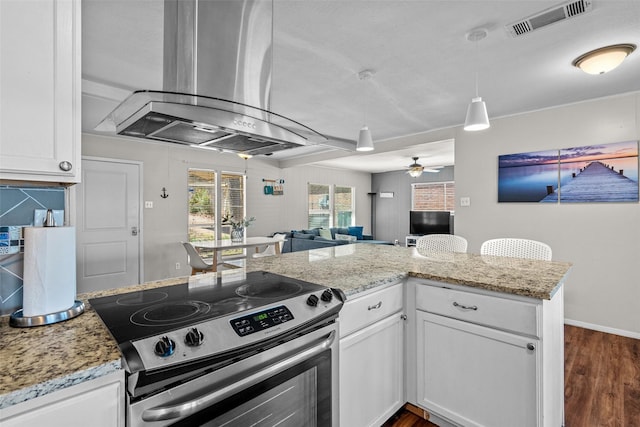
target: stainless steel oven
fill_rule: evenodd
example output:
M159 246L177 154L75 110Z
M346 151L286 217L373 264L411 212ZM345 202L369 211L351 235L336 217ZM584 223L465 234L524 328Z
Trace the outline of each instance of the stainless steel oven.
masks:
M224 283L224 273L218 273L216 283L206 286L191 287L187 284L89 300L119 343L127 373L127 426L313 426L326 427L338 425L338 337L336 319L344 301L344 295L338 290L263 272L245 274L240 281ZM180 320L168 322L168 318Z

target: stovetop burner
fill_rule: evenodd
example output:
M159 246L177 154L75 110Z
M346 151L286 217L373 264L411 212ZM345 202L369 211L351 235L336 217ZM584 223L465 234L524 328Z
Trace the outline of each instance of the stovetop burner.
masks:
M147 307L135 312L130 318L132 324L142 326L177 325L181 325L206 314L210 311L211 305L207 303L199 301L185 301L183 302L173 303L169 302Z
M249 298L278 298L285 299L297 295L302 290L302 286L298 283L282 282L273 282L264 284L260 283L251 283L240 286L236 290L236 294L242 297Z
M142 291L129 293L124 295L120 297L116 300L116 304L120 305L129 306L135 306L146 305L164 300L169 296L166 292L161 292L155 291L149 290L151 291Z
M166 378L180 377L194 369L209 369L210 363L231 363L239 357L269 348L306 331L334 322L346 298L339 290L262 271L248 273L241 271L235 274L215 273L191 277L188 283L92 299L88 301L117 342L123 357L126 371L130 374L141 372L141 376L129 383L129 391L135 388L137 393L143 393L161 387Z
M266 272L249 272L244 279L226 283L222 273L217 274L217 281L205 286L190 287L187 283L93 299L89 301L119 344L126 342L167 333L167 331L215 318L231 315L313 292L317 292L326 289L322 286Z

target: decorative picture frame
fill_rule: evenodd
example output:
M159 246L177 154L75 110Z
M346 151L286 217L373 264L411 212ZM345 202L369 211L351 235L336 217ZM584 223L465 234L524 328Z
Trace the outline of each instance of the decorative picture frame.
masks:
M589 203L612 202L639 202L638 169L638 140L622 142L560 149L503 155L498 156L498 203L534 202L539 203Z

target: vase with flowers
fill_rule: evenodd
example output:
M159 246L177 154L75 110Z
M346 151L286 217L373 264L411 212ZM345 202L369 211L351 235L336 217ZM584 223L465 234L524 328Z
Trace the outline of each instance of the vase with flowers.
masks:
M245 228L249 226L254 220L255 222L255 217L246 218L246 217L239 220L235 220L231 214L228 213L223 216L222 220L222 224L231 226L231 242L242 242L244 239L244 232Z

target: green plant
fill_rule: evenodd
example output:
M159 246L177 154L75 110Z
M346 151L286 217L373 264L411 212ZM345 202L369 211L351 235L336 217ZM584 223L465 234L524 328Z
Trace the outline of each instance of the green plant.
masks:
M210 208L211 204L211 196L208 190L204 188L195 188L191 195L189 199L189 205L190 213L195 214L203 212L207 212Z
M251 223L255 221L255 217L246 218L246 217L239 220L235 220L232 218L234 218L231 214L227 212L222 218L222 224L226 224L231 225L233 229L234 228L247 227L251 225Z

